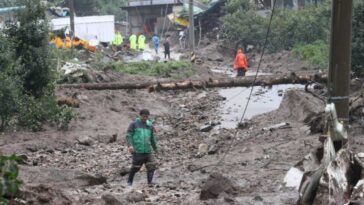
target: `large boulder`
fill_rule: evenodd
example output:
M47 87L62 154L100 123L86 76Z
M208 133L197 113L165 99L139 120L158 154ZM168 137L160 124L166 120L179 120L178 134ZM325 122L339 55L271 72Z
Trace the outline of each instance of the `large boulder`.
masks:
M314 96L313 95L302 90L287 90L284 96L279 108L277 112L283 121L291 120L289 121L309 121L309 119L320 114L324 109L325 103L320 99Z
M237 189L233 185L231 181L226 177L219 173L212 173L209 177L203 184L200 195L200 200L203 200L214 199L218 198L220 194L224 192L230 194L231 194L235 193Z

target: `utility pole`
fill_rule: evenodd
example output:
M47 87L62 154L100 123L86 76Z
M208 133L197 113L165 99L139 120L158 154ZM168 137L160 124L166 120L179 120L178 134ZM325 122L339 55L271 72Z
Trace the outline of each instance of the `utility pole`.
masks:
M194 26L193 9L193 0L189 0L189 34L190 50L192 52L194 52L195 48L195 39Z
M74 16L75 12L74 11L74 0L69 0L68 3L69 3L70 17L70 26L71 32L69 33L73 35L70 36L73 38L74 34L75 36L75 31Z
M349 118L349 85L351 66L351 52L352 30L352 0L333 0L332 13L331 35L330 44L329 78L328 84L329 98L329 102L333 102L337 111L338 120L344 122L344 126L348 122Z

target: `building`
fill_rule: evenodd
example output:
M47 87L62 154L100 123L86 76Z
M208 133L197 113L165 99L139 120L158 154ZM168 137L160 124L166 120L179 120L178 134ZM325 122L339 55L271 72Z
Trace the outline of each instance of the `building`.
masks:
M128 35L132 33L137 34L143 32L147 34L160 33L165 29L166 25L166 21L169 21L167 15L176 11L177 10L182 9L182 2L179 0L132 0L127 3L127 5L122 7L122 9L127 11Z
M113 38L114 34L114 15L107 15L105 16L95 16L75 17L75 36L88 41L96 38L101 42L111 42ZM51 30L59 30L65 28L70 28L70 20L69 16L64 18L56 18L51 20Z

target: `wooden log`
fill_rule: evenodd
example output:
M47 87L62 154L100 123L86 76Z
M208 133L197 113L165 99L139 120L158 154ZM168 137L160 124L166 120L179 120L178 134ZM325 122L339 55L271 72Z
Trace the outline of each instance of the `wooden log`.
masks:
M311 82L327 83L327 75L306 75L298 76L293 73L290 75L270 75L258 76L254 83L254 76L249 76L238 78L210 79L205 81L191 80L186 80L178 82L156 82L134 83L94 83L72 84L66 84L58 85L58 88L73 88L93 90L105 90L128 89L147 89L151 92L166 90L191 89L202 89L206 88L227 87L248 87L253 85L258 86L269 86L281 84L305 84Z

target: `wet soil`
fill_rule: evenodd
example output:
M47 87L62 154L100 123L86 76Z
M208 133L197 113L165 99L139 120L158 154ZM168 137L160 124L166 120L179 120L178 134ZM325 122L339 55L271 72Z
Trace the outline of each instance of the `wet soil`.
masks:
M5 154L15 153L25 158L25 164L21 168L21 178L25 181L16 204L88 204L92 205L121 204L189 204L193 205L204 204L295 204L298 197L298 191L284 186L283 179L288 169L304 157L310 150L319 145L318 134L310 134L310 126L304 123L311 115L317 115L323 110L324 102L311 94L299 89L286 91L278 109L253 117L238 129L221 126L223 119L221 109L227 102L227 98L220 95L221 90L215 89L180 91L173 91L150 93L144 90L113 90L93 91L78 89L57 90L57 95L76 96L81 102L80 107L73 109L77 116L72 122L68 131L57 131L51 128L36 133L24 131L8 131L0 135L0 153ZM136 176L133 187L126 186L126 178L131 161L131 157L126 148L125 137L127 127L142 108L148 108L155 123L160 151L156 157L159 165L155 177L155 187L146 187L146 175L144 167ZM353 137L352 144L355 151L362 152L364 140L358 137L363 131L359 123L354 123L355 128L351 133ZM211 66L222 60L205 60L199 74L193 77L211 78ZM262 129L285 121L290 125L282 129ZM123 80L145 80L150 78L123 75ZM263 71L272 73L287 69L281 68L275 63L272 68ZM217 63L217 68L230 62L224 59L221 63ZM213 190L203 191L208 185ZM282 65L285 65L284 57L281 57ZM224 57L219 52L213 55ZM216 180L217 186L210 182ZM230 181L222 184L221 181Z

